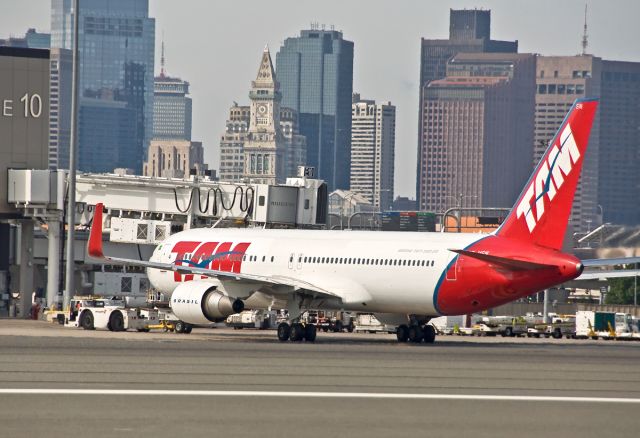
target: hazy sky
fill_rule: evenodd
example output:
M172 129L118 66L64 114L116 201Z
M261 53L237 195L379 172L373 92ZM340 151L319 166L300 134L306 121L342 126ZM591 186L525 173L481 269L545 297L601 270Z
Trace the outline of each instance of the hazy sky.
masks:
M203 141L206 160L217 168L219 142L229 108L234 101L246 105L251 80L255 78L264 46L269 43L273 58L285 38L298 35L300 30L315 22L333 25L355 44L353 89L365 98L391 102L397 106L396 141L396 195L415 196L415 166L417 142L417 122L420 38L448 38L449 8L483 8L492 10L492 39L519 40L519 51L552 55L571 55L579 53L583 27L585 0L497 0L493 1L377 0L280 0L274 1L150 0L150 15L156 19L156 71L159 71L161 34L165 37L167 73L190 81L193 101L193 139ZM640 61L640 0L588 0L589 52L606 59ZM0 16L0 37L23 34L28 27L50 31L50 0L0 0L4 10Z

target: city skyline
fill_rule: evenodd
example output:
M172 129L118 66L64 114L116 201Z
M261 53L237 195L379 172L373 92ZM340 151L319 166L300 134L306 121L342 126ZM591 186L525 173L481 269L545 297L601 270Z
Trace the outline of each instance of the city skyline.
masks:
M159 70L160 34L164 29L167 51L167 74L190 78L194 103L194 137L204 141L206 161L218 167L218 136L223 129L229 107L254 73L254 60L267 42L276 53L284 40L310 27L310 21L333 25L355 44L354 75L354 88L372 99L393 101L398 111L397 123L396 194L414 197L417 138L419 64L420 38L447 38L449 9L481 7L492 11L492 39L519 40L519 51L553 55L574 55L579 53L584 15L584 1L570 1L559 3L553 1L519 2L486 1L474 3L455 1L438 3L410 2L402 3L389 10L384 2L368 2L368 20L363 24L357 11L362 7L359 3L323 2L321 6L297 2L284 2L281 6L288 11L286 18L276 10L267 17L263 14L253 17L244 15L244 8L234 8L230 5L195 1L189 2L190 8L178 8L174 2L150 1L150 16L156 18L156 74ZM589 1L589 53L610 60L640 61L640 55L630 42L640 39L640 29L633 23L640 10L640 4L631 1L617 2L615 10L604 3ZM41 31L50 31L50 0L34 0L27 3L13 5L9 13L0 17L1 36L20 35L32 26ZM223 36L232 32L241 15L245 28L261 29L258 37L255 32L234 33L233 45ZM210 22L217 23L214 31L205 33L202 29L210 29ZM201 57L194 59L194 53L202 53ZM184 50L188 43L193 50ZM201 13L192 14L195 8Z

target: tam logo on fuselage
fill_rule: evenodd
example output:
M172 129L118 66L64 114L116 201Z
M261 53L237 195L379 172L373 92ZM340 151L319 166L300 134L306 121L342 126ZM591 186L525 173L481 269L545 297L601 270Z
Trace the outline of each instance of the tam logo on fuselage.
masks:
M516 215L518 219L524 216L529 232L532 232L545 212L544 200L545 195L551 203L575 165L581 157L580 152L574 138L570 125L568 123L560 134L560 147L554 144L550 151L546 160L541 165L537 173L517 206ZM535 203L535 217L532 207Z
M189 241L180 241L175 244L171 250L171 253L176 255L173 263L178 266L189 266L197 268L208 269L220 271L240 273L244 255L251 243L243 242L235 244L232 242L211 242ZM178 282L194 280L194 274L186 274L184 275L174 270L174 281ZM185 257L188 253L191 257ZM205 275L200 278L206 278Z

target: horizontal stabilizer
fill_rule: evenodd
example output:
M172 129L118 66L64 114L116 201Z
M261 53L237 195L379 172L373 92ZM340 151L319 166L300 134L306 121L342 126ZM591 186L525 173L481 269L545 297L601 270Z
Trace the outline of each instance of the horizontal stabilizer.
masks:
M556 266L552 265L533 262L497 256L471 251L455 249L448 249L451 251L463 255L474 258L512 270L530 270L541 269L556 268Z
M617 265L640 264L640 257L623 257L621 258L614 258L606 259L608 258L596 259L587 259L581 261L585 267L598 266L613 266Z

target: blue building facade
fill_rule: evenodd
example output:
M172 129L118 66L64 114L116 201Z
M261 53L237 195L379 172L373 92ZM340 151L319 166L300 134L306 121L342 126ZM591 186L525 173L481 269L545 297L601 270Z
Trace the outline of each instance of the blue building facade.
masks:
M82 170L90 169L91 172L104 173L111 173L117 167L137 168L142 166L140 160L129 152L137 147L135 110L128 107L127 102L101 99L86 99L81 100L78 122L78 138L91 138L91 148L80 148L78 152L78 168ZM129 156L139 161L126 163L122 160Z
M351 146L351 99L353 88L353 65L354 43L343 39L342 33L335 30L302 30L299 37L286 38L276 57L276 70L282 96L282 106L291 108L299 113L299 133L307 138L307 165L316 167L318 177L326 181L330 190L349 188Z
M78 145L80 158L93 154L114 157L114 167L126 167L140 173L143 159L153 132L153 105L155 20L148 17L148 0L82 0L80 4L79 35L79 54L80 60L78 89L80 101L79 107ZM55 48L71 49L73 38L73 19L72 0L52 0L51 21L51 45ZM120 144L123 132L132 133L128 121L121 127L112 120L125 120L122 118L113 118L109 121L111 128L107 133L100 126L102 122L99 117L82 117L84 105L91 101L92 108L84 114L95 113L95 99L118 103L119 111L128 110L134 124L133 143L124 148ZM105 171L104 164L93 165L101 161L80 159L79 170L92 172ZM111 152L99 151L98 148L111 148ZM95 136L102 132L100 140Z

